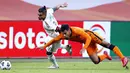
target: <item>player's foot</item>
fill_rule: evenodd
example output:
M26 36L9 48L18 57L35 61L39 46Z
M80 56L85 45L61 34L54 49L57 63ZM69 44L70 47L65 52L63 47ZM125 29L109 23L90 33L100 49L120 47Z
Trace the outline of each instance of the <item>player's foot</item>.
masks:
M128 63L128 59L129 58L125 57L121 59L122 63L122 66L125 67Z
M67 45L67 48L66 49L69 54L72 55L72 50L71 45Z
M51 69L58 69L59 67L60 66L51 65L51 66L47 68Z
M110 55L109 56L107 51L104 51L104 53L107 57L108 60L112 60L112 57Z

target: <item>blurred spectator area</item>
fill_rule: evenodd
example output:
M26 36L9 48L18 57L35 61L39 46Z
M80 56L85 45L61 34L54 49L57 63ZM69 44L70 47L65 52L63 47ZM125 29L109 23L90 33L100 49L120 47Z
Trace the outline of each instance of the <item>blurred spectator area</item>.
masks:
M54 14L58 21L59 20L79 20L77 21L82 20L117 20L126 21L130 21L130 0L123 0L125 1L118 2L107 4L102 5L90 8L85 9L73 10L59 10ZM0 0L0 20L38 20L37 11L40 6L38 6L31 4L25 2L20 0Z

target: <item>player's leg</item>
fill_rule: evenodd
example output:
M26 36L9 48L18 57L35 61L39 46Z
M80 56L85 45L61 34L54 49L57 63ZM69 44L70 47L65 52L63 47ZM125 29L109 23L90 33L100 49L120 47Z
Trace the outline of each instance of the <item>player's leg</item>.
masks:
M107 58L107 59L111 60L112 59L107 53L107 51L105 54L105 51L103 55L99 55L98 57L97 52L97 47L96 43L101 43L103 39L103 38L97 35L98 34L91 31L85 31L91 36L92 40L91 43L88 48L87 50L88 54L93 62L95 58L96 59L95 62L94 62L95 64L98 63L97 64ZM98 62L96 62L97 61L98 59ZM90 48L90 49L89 50L89 48Z
M57 42L53 44L52 44L51 48L48 48L48 51L57 53L58 48L61 48L61 43L60 42L62 41L59 41ZM48 68L59 68L59 67L56 60L55 56L53 54L48 56L50 61L54 64ZM66 49L66 46L65 47Z
M53 63L54 64L47 68L59 68L59 64L58 66L55 56L54 57L53 52L57 52L57 49L61 47L61 43L60 42L62 41L59 41L46 48L47 50L48 59L51 60L49 61ZM66 48L66 46L63 47Z
M121 59L123 66L124 68L126 66L128 62L128 58L124 56L118 47L112 44L105 41L101 41L103 42L99 45L101 45L111 50Z
M53 53L53 45L51 45L45 49L48 51L46 53L48 57L49 61L54 65L52 65L49 67L47 68L59 68L59 66Z
M49 67L47 68L59 68L58 64L57 63L56 59L53 53L53 52L55 49L54 50L54 45L55 44L51 45L50 46L46 48L46 53L48 57L49 61L54 65L52 65ZM47 36L44 42L46 43L47 42L51 40L52 38L49 36Z
M103 55L97 55L97 47L95 43L92 43L88 46L87 51L87 52L90 58L94 64L98 64L99 63L105 59L113 60L112 59L108 54L106 51L105 51Z
M128 59L125 57L124 56L118 47L105 41L104 40L103 38L96 33L90 31L88 32L92 38L92 42L93 40L94 42L99 44L102 45L102 46L107 48L111 50L118 56L119 56L122 62L124 68L127 64L128 63Z

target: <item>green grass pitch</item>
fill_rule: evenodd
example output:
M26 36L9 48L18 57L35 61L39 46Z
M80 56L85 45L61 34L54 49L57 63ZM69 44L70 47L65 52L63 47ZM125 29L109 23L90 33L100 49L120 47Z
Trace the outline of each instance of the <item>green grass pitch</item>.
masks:
M121 62L112 62L114 61L108 62L103 62L97 65L93 64L90 60L90 62L58 62L60 66L60 68L58 69L47 69L47 67L51 64L48 62L33 62L29 61L31 62L12 62L12 69L10 70L0 70L0 73L129 73L130 71L130 70L126 70L126 69L122 67ZM127 65L130 67L130 64Z

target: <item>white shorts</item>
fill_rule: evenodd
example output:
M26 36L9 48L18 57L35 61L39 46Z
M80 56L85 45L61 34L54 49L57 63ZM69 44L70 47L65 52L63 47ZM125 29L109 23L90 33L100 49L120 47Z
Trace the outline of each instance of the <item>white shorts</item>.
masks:
M61 41L59 41L47 47L46 50L49 52L56 52L59 47L60 49L61 45ZM46 43L53 39L52 37L48 36L47 36L44 42Z

